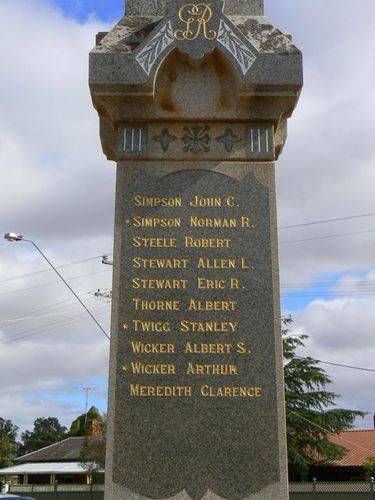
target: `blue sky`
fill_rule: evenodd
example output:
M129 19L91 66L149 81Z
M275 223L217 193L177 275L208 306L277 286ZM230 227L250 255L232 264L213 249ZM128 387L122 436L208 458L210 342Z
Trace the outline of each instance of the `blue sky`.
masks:
M52 0L54 5L63 11L65 15L73 18L81 22L85 22L89 16L95 15L100 20L106 22L116 21L122 17L124 10L124 0Z

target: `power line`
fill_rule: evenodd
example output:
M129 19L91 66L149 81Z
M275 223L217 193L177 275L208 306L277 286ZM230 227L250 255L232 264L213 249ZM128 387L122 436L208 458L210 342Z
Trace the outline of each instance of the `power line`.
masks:
M4 341L11 339L17 338L21 335L40 331L41 329L43 330L62 324L63 326L65 322L72 320L76 318L80 318L82 315L82 313L76 313L76 314L67 319L62 319L56 322L48 323L45 325L36 327L28 328L25 330L18 332L12 333L10 336L9 334L7 339L4 339ZM99 310L99 308L96 308L95 311Z
M335 238L340 237L345 237L355 235L373 233L375 232L375 229L371 229L373 230L359 231L358 232L342 233L333 235L329 235L310 238L294 240L285 241L278 243L281 245L285 244L298 243L311 241L327 239Z
M52 324L55 326L47 326L42 328L25 331L15 335L8 339L4 339L3 341L0 341L0 344L7 344L23 340L23 339L31 337L58 329L62 327L71 325L84 320L87 319L87 315L81 314L76 316L76 319L67 321L63 320L59 322ZM107 311L107 308L97 309L93 310L99 315Z
M69 303L71 302L73 303L75 302L73 298L67 298L67 299L47 305L33 310L24 314L23 316L30 316L33 314L51 309L54 309ZM16 319L17 319L22 316L18 316L11 318L11 320ZM90 292L86 292L88 293L82 295L81 297L88 295L90 295Z
M55 303L48 306L44 306L40 308L34 310L28 313L25 313L23 316L33 316L31 315L39 312L44 311L58 307L61 305L66 304L70 302L74 302L74 299L69 298L60 302ZM16 316L18 317L11 318L11 320L16 320L20 318L22 316Z
M60 281L53 281L55 282L42 283L44 284L37 285L30 287L15 290L3 293L0 294L0 296L4 296L13 294L14 293L18 293L20 292L32 290L46 286L54 285L60 283ZM68 278L65 278L69 281L71 281L85 277L91 276L107 272L109 272L112 270L107 268L107 269L90 273L85 274L72 277Z
M352 285L373 284L375 284L375 280L361 280L361 281L339 282L333 282L335 283L330 282L324 283L325 282L317 283L307 283L309 282L301 283L292 283L281 285L281 288L285 288L289 287L291 288L306 287L322 287L331 286Z
M297 224L284 226L279 227L279 229L288 229L302 227L321 224L329 223L333 222L337 222L356 219L361 218L375 216L375 213L367 213L363 214L344 217L325 220L321 220L304 223Z
M341 292L337 293L333 292L305 292L291 291L289 292L282 292L281 295L283 297L291 297L289 298L295 297L297 298L302 297L309 298L307 297L316 298L320 298L324 299L325 297L329 298L333 298L358 297L370 297L375 296L375 291L363 292Z
M340 367L345 368L362 371L375 373L375 369L360 367L356 366L337 363L325 361L309 357L300 356L296 356L297 358L307 360L311 360L318 363L323 364Z
M0 284L11 281L19 279L44 273L49 272L52 270L50 269L44 269L46 270L42 270L22 275L20 275L13 277L1 280L0 279ZM60 269L72 266L77 264L84 263L92 261L99 259L102 259L102 255L94 257L93 257L76 261L59 266L56 266L56 269ZM109 255L113 255L111 254L106 254Z
M64 311L50 312L50 313L37 316L34 316L30 314L27 314L23 316L19 316L19 317L6 320L0 320L0 327L2 329L20 322L28 320L40 319L57 316L65 314L69 314L72 312L68 310L62 310ZM70 301L71 303L67 305L64 309L74 306L77 306L76 302ZM91 297L86 300L86 301L94 299ZM66 303L68 301L62 301ZM90 294L88 293L83 296Z

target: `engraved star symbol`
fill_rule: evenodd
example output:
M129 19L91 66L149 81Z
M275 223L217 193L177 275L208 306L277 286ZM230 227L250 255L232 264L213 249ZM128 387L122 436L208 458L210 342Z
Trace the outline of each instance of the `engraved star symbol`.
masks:
M222 136L216 137L216 141L223 144L227 152L231 152L235 143L239 142L241 140L238 136L234 134L233 130L231 128L227 128Z
M168 149L170 144L171 143L177 140L177 137L173 136L169 131L167 128L164 128L161 133L161 134L158 135L153 137L152 139L157 142L160 143L162 149L165 153Z

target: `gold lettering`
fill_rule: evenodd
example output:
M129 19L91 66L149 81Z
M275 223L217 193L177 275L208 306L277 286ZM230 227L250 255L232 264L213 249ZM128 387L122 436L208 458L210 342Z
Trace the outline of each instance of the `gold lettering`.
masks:
M172 198L148 197L139 196L139 195L134 197L134 205L137 207L181 207L182 205L182 197Z
M174 344L164 343L146 343L135 341L131 341L131 344L133 353L142 354L168 354L175 353L176 349Z
M189 375L234 375L238 374L238 369L236 365L228 364L205 364L201 365L201 364L188 363L188 366L186 372Z
M176 300L146 300L138 298L133 298L132 300L136 311L180 311L180 301Z
M133 268L138 269L142 268L143 269L187 269L189 260L184 258L176 259L169 259L165 258L155 259L149 258L149 259L137 257L133 258Z
M149 321L137 320L133 320L133 325L135 333L136 332L142 331L140 332L156 332L161 333L170 332L171 330L170 323L168 322L159 322Z
M188 248L229 248L231 244L231 238L194 238L189 236L185 236L185 247Z
M230 289L238 289L240 288L239 281L237 278L231 278L230 281Z
M135 216L133 219L133 227L159 227L163 228L176 227L181 227L181 218L165 218L149 217L145 217Z
M200 289L224 289L226 288L226 284L225 280L213 279L204 278L202 277L198 277L197 280L197 288Z
M242 354L249 353L251 352L250 349L249 350L244 342L238 342L237 345L237 353Z
M190 354L227 354L231 353L233 348L232 344L224 343L198 343L186 342L184 352Z
M188 280L184 279L145 279L136 277L132 279L132 287L135 289L160 289L166 290L175 289L186 289L188 284Z
M203 311L207 311L211 312L216 311L233 311L236 309L237 301L229 300L225 301L215 300L210 300L202 301L194 299L190 299L188 307L188 310Z
M189 205L192 207L204 207L202 208L209 207L220 207L222 206L222 202L221 198L217 197L216 198L212 197L205 198L200 196L196 196L190 201Z
M173 364L146 364L139 362L131 362L132 372L134 374L157 375L172 375L176 374L176 366Z
M205 218L194 216L190 216L190 227L209 228L233 228L237 227L237 218Z
M192 397L193 393L193 386L158 386L150 385L130 384L130 396L133 397Z
M177 242L176 238L164 238L144 237L133 237L133 247L158 248L177 248Z
M235 258L229 259L218 259L202 258L203 257L199 258L197 267L199 268L210 269L235 269L236 267L236 260Z
M221 333L225 332L232 333L236 332L239 322L237 321L201 321L181 320L179 326L180 324L180 331L185 332L199 332L204 333L208 332Z
M262 389L259 387L250 387L242 386L238 387L234 386L230 387L225 386L223 387L216 387L208 385L202 385L200 389L201 395L205 397L243 397L260 398L262 395Z

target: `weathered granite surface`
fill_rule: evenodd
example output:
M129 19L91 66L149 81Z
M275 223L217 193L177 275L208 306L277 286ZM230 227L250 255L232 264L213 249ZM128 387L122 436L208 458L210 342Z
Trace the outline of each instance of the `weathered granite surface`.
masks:
M173 4L163 0L129 0L126 15L108 35L101 34L90 56L90 87L94 105L100 117L100 136L106 157L117 162L117 178L107 459L106 470L106 500L161 498L283 500L288 498L282 356L281 345L275 183L275 162L281 152L287 136L287 121L296 106L302 86L302 55L289 38L265 19L262 0L212 0L209 5L178 0ZM200 344L221 342L232 346L229 355L186 354L186 341ZM223 220L231 215L238 221L249 216L250 227L192 227L191 217ZM187 309L189 299L235 302L233 311L198 312ZM186 268L173 269L137 268L134 259L168 259L186 259ZM134 300L176 300L182 307L172 312L137 310ZM146 355L135 352L131 341L166 342L175 347L167 354ZM233 324L217 332L184 332L180 321L202 321ZM251 397L207 397L201 387L252 388ZM187 373L188 362L232 366L232 375L207 373L199 375ZM138 387L169 387L185 387L186 397L142 396ZM144 206L135 204L135 196L181 198L181 207ZM201 269L198 263L200 257L225 262L231 258L238 264L243 257L250 267ZM166 374L135 373L133 363L166 363L172 371ZM195 197L224 200L233 195L235 206L193 207L188 202ZM227 240L228 247L193 248L186 246L186 238ZM238 278L241 287L198 288L197 277L229 283ZM177 279L181 288L167 290L150 289L148 279ZM144 247L137 238L174 239L176 246ZM139 320L168 324L165 332L139 330ZM180 220L169 228L138 224L149 219ZM236 351L239 341L246 346L244 354ZM254 397L254 388L261 388Z

